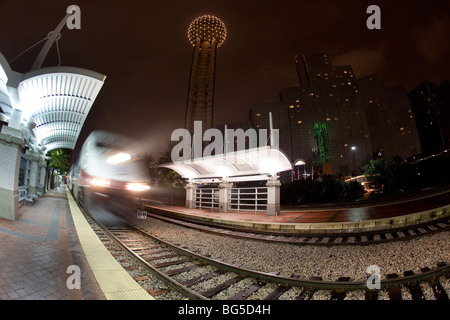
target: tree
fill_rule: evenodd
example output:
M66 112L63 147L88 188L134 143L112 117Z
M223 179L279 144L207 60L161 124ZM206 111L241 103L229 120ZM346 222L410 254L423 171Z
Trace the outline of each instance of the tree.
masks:
M347 183L346 184L346 199L349 200L354 200L359 199L364 195L365 191L363 186L357 181L354 180Z
M181 176L176 172L172 170L167 168L159 167L160 165L172 162L171 157L171 151L174 143L169 142L167 150L161 152L157 161L154 156L150 154L145 154L140 157L146 164L148 170L153 184L171 188L183 186L184 182Z
M370 163L364 166L365 175L368 181L370 181L376 188L381 189L386 178L386 171L385 164L383 159L374 159L376 160L371 160Z
M153 155L146 153L138 157L146 164L146 167L150 176L152 183L155 184L157 183L157 170L158 172L157 162Z
M170 188L179 187L183 186L184 182L182 178L178 173L171 169L160 167L158 167L157 170L158 182L163 185ZM165 151L160 153L160 156L157 162L157 166L164 164L172 162L171 155L171 151L173 147L174 143L169 141L168 147Z
M389 157L388 161L384 161L383 159L371 160L371 162L364 167L365 174L368 181L372 182L375 186L377 188L381 190L386 194L389 195L393 194L398 191L403 192L408 186L405 177L408 170L407 165L400 156Z
M63 174L66 174L68 170L71 156L71 152L67 149L54 149L47 153L47 156L51 158L48 162L48 166L51 170L51 173L49 179L51 179L50 182L50 188L53 189L54 187L54 183L53 176L56 170Z

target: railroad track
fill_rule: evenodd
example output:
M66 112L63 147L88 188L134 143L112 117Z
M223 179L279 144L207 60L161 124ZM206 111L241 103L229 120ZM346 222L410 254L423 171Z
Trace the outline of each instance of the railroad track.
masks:
M297 276L285 277L280 276L276 273L265 273L243 268L236 264L229 264L222 261L209 258L188 250L180 245L169 243L146 232L125 224L118 226L102 226L102 230L124 250L149 271L164 282L168 287L181 293L183 297L190 299L198 299L243 300L247 299L268 300L286 299L295 300L307 300L311 299L330 300L339 300L351 297L361 300L391 299L396 300L404 299L423 300L433 299L440 300L448 300L450 292L448 284L450 275L450 267L444 263L428 268L423 268L418 275L409 270L402 275L391 274L381 281L381 290L368 290L366 283L353 281L349 278L341 278L337 281L324 281L319 278L301 279ZM139 277L135 278L139 283Z
M152 207L145 207L148 211L147 216L156 219L213 234L217 234L231 237L270 242L272 242L301 245L329 246L346 245L367 245L394 241L409 240L418 237L442 231L450 230L450 219L449 217L429 222L407 227L353 233L319 234L303 234L287 233L272 231L260 231L243 229L232 227L220 226L214 226L172 216L166 214L162 211L154 212Z

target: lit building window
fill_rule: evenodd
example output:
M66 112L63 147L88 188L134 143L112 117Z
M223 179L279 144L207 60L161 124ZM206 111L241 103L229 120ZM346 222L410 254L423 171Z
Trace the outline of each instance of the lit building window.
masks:
M400 131L403 131L404 129L404 127L402 127L401 126Z
M294 105L290 105L289 108L293 109L294 107Z
M257 113L256 116L259 117L262 115L259 113Z
M298 122L298 124L302 124L303 123L300 119Z

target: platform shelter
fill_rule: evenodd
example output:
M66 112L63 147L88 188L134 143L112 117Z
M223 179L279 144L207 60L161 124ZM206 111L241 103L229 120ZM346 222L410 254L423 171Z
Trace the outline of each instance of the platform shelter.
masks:
M280 189L279 172L292 169L292 164L283 152L276 148L269 146L254 148L201 158L161 165L177 172L182 178L186 179L186 208L201 208L223 212L250 211L259 212L265 212L269 215L276 215L280 213Z

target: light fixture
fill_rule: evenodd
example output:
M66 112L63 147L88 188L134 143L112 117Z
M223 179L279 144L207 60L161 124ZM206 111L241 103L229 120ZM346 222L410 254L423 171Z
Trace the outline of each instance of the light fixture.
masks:
M91 185L93 186L102 187L106 187L110 185L110 181L106 179L100 178L92 178L90 182Z
M148 191L150 188L150 186L146 184L142 183L127 183L125 187L127 190L134 191Z

